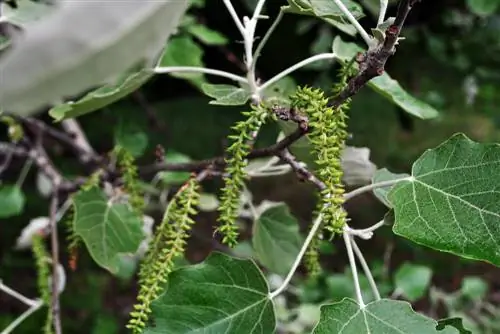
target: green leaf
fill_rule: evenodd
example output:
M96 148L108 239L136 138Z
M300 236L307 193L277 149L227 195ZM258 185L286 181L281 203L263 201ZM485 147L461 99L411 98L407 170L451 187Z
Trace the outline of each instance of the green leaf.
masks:
M438 147L428 150L412 165L412 179L400 182L389 192L388 199L394 208L395 216L394 233L418 243L438 250L455 254L466 258L486 261L500 266L500 198L498 172L500 168L500 146L496 144L483 144L474 142L462 134L456 134Z
M13 185L0 185L0 218L7 218L21 214L24 208L25 202L25 197L20 187Z
M330 17L339 18L344 16L343 12L339 8L333 1L315 0L288 0L288 6L284 6L283 10L288 13L292 13L297 14L314 16L326 18ZM341 0L344 4L354 16L358 19L364 16L361 6L355 2L350 0Z
M2 20L6 21L21 27L25 24L31 22L36 21L42 18L46 15L51 13L55 8L54 4L47 1L41 1L37 2L31 1L18 1L18 8L14 9L9 6L3 6L2 8L3 12L4 10Z
M415 265L409 263L405 263L400 266L395 274L395 286L396 290L406 297L409 301L414 302L418 300L424 296L431 280L432 274L431 269L425 266Z
M500 1L496 0L466 0L467 7L468 7L470 11L479 16L487 16L491 15L495 13L499 7L500 3Z
M185 182L190 178L191 174L188 172L179 172L167 171L163 171L158 174L163 183L167 184L165 185L180 184ZM181 153L173 151L168 151L165 157L165 161L172 163L188 163L192 161L190 157Z
M145 151L148 145L148 137L146 133L138 126L122 117L118 125L115 129L115 145L118 145L124 148L129 152L136 158L141 156Z
M392 79L385 71L381 76L376 77L370 80L367 85L393 103L397 105L410 114L422 119L430 119L438 116L438 112L431 106L407 93L396 80ZM364 49L353 43L345 43L338 35L334 40L332 48L333 52L340 61L345 63L351 60L359 52L364 52Z
M345 19L342 13L336 5L332 1L314 0L288 0L288 6L283 6L282 9L285 13L289 13L319 17L343 32L352 36L356 35L357 29L350 24L345 22ZM342 0L347 7L351 9L353 14L358 19L364 16L361 6L350 0Z
M411 175L404 173L397 174L391 172L385 168L377 170L373 178L372 182L373 184L386 181L401 179L409 177ZM375 196L384 204L391 209L391 205L387 199L387 195L394 186L379 188L373 190Z
M202 88L203 92L208 96L214 98L215 100L210 101L209 104L230 106L243 105L247 103L251 96L251 94L248 90L234 86L230 85L222 84L213 84L203 83Z
M290 269L300 250L303 241L299 231L299 225L297 219L291 215L287 205L283 203L279 203L270 207L261 214L253 226L253 237L252 241L258 260L268 269L280 275L285 275Z
M178 36L171 39L165 49L157 66L165 67L176 66L182 66L205 67L202 60L203 54L203 49L189 36ZM179 78L188 79L198 87L204 81L204 74L197 72L173 72L168 75Z
M388 99L393 103L404 109L408 113L422 119L431 119L438 116L438 112L431 106L407 93L396 80L392 79L385 71L381 76L374 78L368 82L368 85L377 92Z
M268 286L262 273L253 261L237 259L221 253L212 253L205 261L199 264L178 269L170 274L166 291L156 300L152 304L152 316L154 324L145 329L144 334L165 333L173 334L190 333L204 333L247 334L274 333L276 322L272 302L269 298Z
M120 254L134 254L137 250L144 237L142 229L142 220L128 205L121 203L113 203L108 200L103 192L98 188L94 187L86 191L80 191L73 198L73 203L75 212L73 225L75 233L82 238L91 256L97 264L115 274L119 272L121 264Z
M464 327L462 319L457 317L452 317L454 318L448 318L439 320L436 329L442 331L440 330L444 330L447 326L450 326L456 328L459 332L459 334L472 334L472 332Z
M483 299L486 295L488 291L488 284L484 280L479 277L465 277L462 282L461 290L461 294L473 300L479 300Z
M188 5L188 0L142 1L135 0L126 2L120 5L112 6L105 2L69 2L57 7L54 13L41 20L26 25L23 36L0 60L0 73L2 73L2 88L0 92L0 104L5 110L23 115L28 115L47 105L52 104L68 96L73 96L93 87L105 84L138 64L149 66L153 63L162 47L176 28Z
M187 27L187 31L198 39L205 44L210 45L224 45L228 43L228 39L223 35L217 31L211 29L201 24L192 24Z
M109 84L101 87L87 94L82 98L76 101L70 101L56 106L49 110L49 114L57 121L61 121L65 119L78 117L103 108L125 97L139 88L149 80L154 74L152 70L143 69L141 71L130 74L126 74L119 78L115 84Z
M437 322L413 311L410 304L406 302L384 299L367 304L363 309L353 300L345 298L340 302L321 307L321 316L320 321L313 331L313 334L354 334L358 333L411 334L426 334L439 333L445 334L459 333L454 329L449 329L439 332L436 329Z

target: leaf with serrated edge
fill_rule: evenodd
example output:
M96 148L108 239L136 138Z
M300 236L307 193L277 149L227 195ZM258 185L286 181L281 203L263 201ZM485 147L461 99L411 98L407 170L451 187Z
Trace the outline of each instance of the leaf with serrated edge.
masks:
M118 2L111 1L61 1L60 6L44 19L25 25L25 32L22 37L0 60L0 73L2 73L2 88L0 92L0 104L5 110L23 115L29 115L45 105L54 103L66 97L76 95L87 89L104 84L140 63L152 63L157 56L168 37L173 33L188 5L188 0L141 1L135 0Z
M281 203L270 207L261 214L253 226L253 236L252 241L258 260L268 269L278 274L285 275L290 269L300 250L303 241L299 232L299 225L297 220L290 212L286 204Z
M459 333L454 329L448 328L442 331L436 331L437 322L413 311L410 304L406 302L384 299L370 303L362 308L352 299L346 298L337 303L322 306L320 320L318 324L314 329L313 334L359 334L363 333L406 334L455 334Z
M56 106L49 110L49 115L53 117L56 121L61 121L65 119L78 117L103 108L121 99L135 91L150 79L154 74L152 70L145 69L132 74L127 74L124 78L120 78L117 83L113 85L109 84L99 88L87 94L82 98L77 101L71 101Z
M372 181L372 185L380 182L401 179L406 178L411 175L404 173L399 174L390 172L387 168L384 168L377 170ZM387 195L394 186L387 187L377 188L373 190L374 195L384 204L391 209L391 205L387 199Z
M203 92L208 96L214 98L215 100L210 101L209 104L230 106L243 105L249 100L251 94L248 90L234 86L230 85L220 84L211 84L203 83L202 88Z
M460 133L455 135L437 147L426 151L412 166L412 179L400 182L390 191L388 198L394 209L395 215L394 233L418 243L438 250L455 254L467 258L486 261L499 266L500 262L500 181L497 174L500 169L500 145L476 143Z
M275 331L276 321L272 302L269 298L269 289L266 281L262 273L253 261L234 258L214 251L203 263L178 269L169 275L166 291L152 303L152 319L154 324L144 329L144 334L158 334L162 333L177 334L186 333L269 334Z
M117 203L113 204L109 202L103 192L99 189L94 187L86 191L80 191L73 197L74 213L73 227L76 234L82 238L91 256L97 264L113 273L117 273L120 266L120 254L134 254L137 250L141 242L144 238L144 234L142 230L142 220L127 204Z

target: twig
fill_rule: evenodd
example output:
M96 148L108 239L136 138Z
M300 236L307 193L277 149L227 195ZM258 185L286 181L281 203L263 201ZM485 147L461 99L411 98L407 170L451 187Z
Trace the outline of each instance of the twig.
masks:
M371 271L362 253L357 245L355 241L351 236L350 239L354 252L356 255L362 267L365 274L366 275L370 285L376 301L380 300L381 298L378 288Z
M157 67L153 70L156 74L160 74L178 72L188 72L203 73L216 76L224 77L233 81L243 83L247 83L247 78L240 76L227 72L219 70L199 67L175 67Z
M318 187L319 190L322 191L326 189L326 185L320 180L304 166L300 164L292 154L286 149L277 154L282 160L289 164L296 173L302 178L311 182Z
M378 25L382 24L384 22L388 5L388 0L380 0L380 9L377 24Z
M335 3L339 8L350 23L354 26L365 42L370 47L373 43L373 39L359 23L357 20L341 0L333 0Z
M284 291L290 282L302 260L303 257L321 225L322 221L322 217L323 216L319 215L314 222L312 227L303 244L301 249L298 254L292 267L284 280L280 286L276 290L269 294L269 299L273 299Z
M78 157L84 164L86 164L91 161L93 161L96 154L94 150L90 144L85 134L81 128L78 122L74 119L67 119L62 122L62 126L65 131L72 137L75 144L79 148L86 153Z
M62 334L60 312L59 289L59 277L58 273L59 257L59 248L56 217L58 209L59 195L57 190L53 192L50 207L49 220L50 218L51 239L52 269L51 294L52 298L51 303L51 307L54 329L56 334ZM59 184L55 182L53 183L54 189L58 189Z
M12 322L10 323L8 327L3 330L0 334L9 334L27 318L32 314L42 307L44 304L42 300L37 300L35 305L30 306L30 307L17 318Z
M357 269L357 268L353 252L353 248L350 235L344 231L343 235L344 241L346 247L351 270L353 277L356 295L357 301L362 310L365 306L361 292L361 291Z
M330 105L335 108L354 95L370 80L375 77L382 75L385 69L385 65L389 57L395 53L395 47L405 21L412 7L418 0L402 0L399 5L394 24L389 27L386 31L386 37L384 42L375 47L369 49L360 59L360 70L357 75L350 79L345 89L334 99L330 101Z
M27 297L12 289L3 283L3 282L0 278L0 290L6 293L22 302L27 305L31 307L37 305L38 301L39 300L33 300Z
M394 185L400 182L405 181L412 180L413 177L409 176L411 177L402 178L394 180L392 180L384 181L367 185L356 189L350 192L345 194L344 197L345 201L347 201L363 193L374 190L380 188L389 187Z

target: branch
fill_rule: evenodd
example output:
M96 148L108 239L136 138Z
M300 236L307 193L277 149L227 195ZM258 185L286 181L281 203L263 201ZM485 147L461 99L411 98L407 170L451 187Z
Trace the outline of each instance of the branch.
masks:
M385 65L389 57L393 55L404 23L412 7L418 0L402 0L399 5L394 24L389 27L386 31L386 37L384 42L368 50L360 59L360 70L358 74L351 79L345 89L332 101L330 101L330 105L335 108L343 104L346 100L354 95L370 80L383 74L385 70Z
M58 270L59 262L59 248L57 228L57 222L56 218L57 214L59 198L58 197L58 191L54 191L51 200L49 217L50 221L51 239L52 269L51 294L52 298L51 303L51 307L53 322L53 326L56 334L61 334L62 332L60 314L59 287L59 274ZM58 189L59 185L58 183L54 182L54 189Z

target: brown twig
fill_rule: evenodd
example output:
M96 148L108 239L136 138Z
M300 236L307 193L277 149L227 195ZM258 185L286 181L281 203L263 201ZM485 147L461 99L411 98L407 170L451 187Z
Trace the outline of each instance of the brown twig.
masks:
M396 46L404 23L412 7L418 0L402 0L399 4L394 24L387 28L385 40L375 47L370 49L356 59L360 64L360 69L357 75L350 79L345 89L334 99L330 102L330 106L334 107L338 107L349 98L358 93L361 88L369 81L374 78L383 74L385 70L385 65L387 61L396 51L395 46Z
M62 332L60 312L59 289L59 275L58 271L59 261L59 248L56 215L59 201L58 192L54 191L52 195L50 207L50 213L49 220L50 218L51 241L52 267L52 275L51 294L52 298L51 303L51 309L55 334L61 334ZM59 183L53 182L54 189L58 189Z

